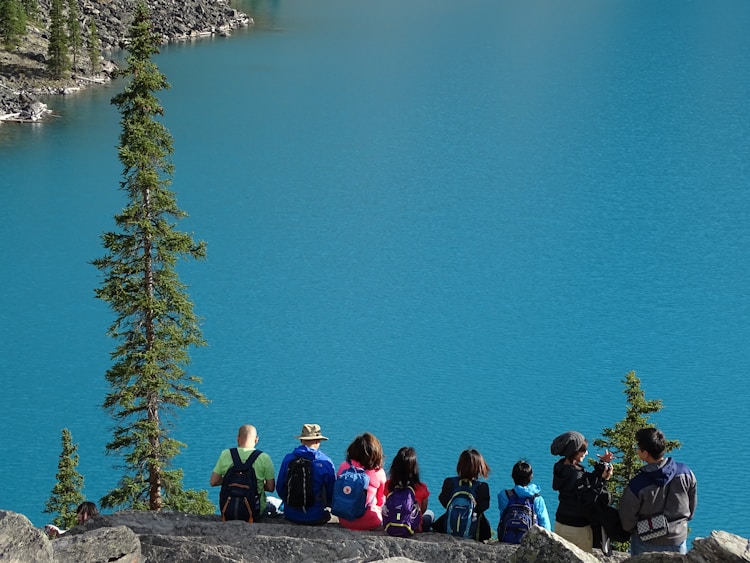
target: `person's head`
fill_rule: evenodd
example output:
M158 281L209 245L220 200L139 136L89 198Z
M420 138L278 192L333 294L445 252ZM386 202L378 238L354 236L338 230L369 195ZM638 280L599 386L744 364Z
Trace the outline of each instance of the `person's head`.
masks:
M487 478L490 472L490 469L481 454L475 449L466 449L459 456L457 464L457 475L462 479L476 479L480 476Z
M322 434L320 425L314 424L304 424L301 433L297 437L304 446L315 449L319 449L321 442L329 439Z
M366 432L356 437L348 447L346 455L347 460L357 461L366 469L376 469L382 467L383 461L383 455L381 443L374 435Z
M586 439L581 433L574 431L568 431L556 437L553 441L550 447L550 452L554 455L564 456L569 463L579 463L584 459L588 449L588 444Z
M643 452L647 453L653 461L660 461L663 457L666 450L666 439L663 433L659 430L655 428L644 428L637 431L635 436L639 453Z
M95 503L89 501L85 501L78 506L76 510L77 518L77 523L82 524L99 513Z
M575 452L565 457L570 463L581 463L585 457L588 452L588 444L586 440L584 441Z
M526 460L520 460L513 466L512 473L512 478L515 485L522 486L524 487L530 484L533 478L533 473L531 465Z
M398 452L394 458L391 465L389 475L389 488L391 489L400 483L404 485L415 485L420 482L419 469L416 452L413 447L402 447Z
M245 448L254 448L258 441L257 429L251 425L247 424L241 426L238 431L237 440L238 447Z

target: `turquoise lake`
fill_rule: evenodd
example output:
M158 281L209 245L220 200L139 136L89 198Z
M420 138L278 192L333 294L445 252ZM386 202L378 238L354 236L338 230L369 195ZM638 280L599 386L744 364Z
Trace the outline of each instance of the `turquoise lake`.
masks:
M179 227L208 242L207 261L179 265L209 345L192 352L191 372L201 377L210 406L193 405L175 419L173 435L189 445L175 463L184 470L186 487L204 489L220 450L233 445L238 425L252 422L277 468L304 423L318 422L330 439L323 449L338 463L355 434L370 430L381 439L389 461L403 444L416 447L434 510L443 477L453 474L460 450L476 446L493 469L489 481L493 496L511 484L511 466L522 456L531 462L552 516L557 506L549 444L558 433L575 428L592 440L625 415L622 377L635 369L648 398L662 400L665 408L651 420L684 446L673 455L693 468L699 482L699 504L689 540L719 528L750 538L750 489L743 471L750 464L747 374L750 361L750 2L673 0L463 1L245 0L259 23L231 37L167 46L155 60L173 87L160 95L174 143L174 188L188 217ZM105 333L113 315L93 295L101 279L90 261L104 254L99 238L124 204L117 153L120 118L110 100L121 83L46 101L58 117L32 127L0 123L0 367L4 462L0 467L0 508L23 512L41 527L50 517L41 513L55 480L62 428L72 430L88 497L96 501L118 482L118 458L104 455L113 422L102 409L113 342ZM494 527L499 516L494 504L488 515Z

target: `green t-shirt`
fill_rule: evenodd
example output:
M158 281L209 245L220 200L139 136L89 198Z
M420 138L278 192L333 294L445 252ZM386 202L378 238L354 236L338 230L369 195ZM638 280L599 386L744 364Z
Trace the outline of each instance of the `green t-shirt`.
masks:
M263 451L252 464L256 475L258 491L260 496L261 513L265 511L266 503L266 492L264 486L264 481L273 480L275 475L272 461L269 455ZM221 453L213 471L223 477L228 470L233 464L230 449L225 449ZM237 448L240 458L244 463L255 449L255 448Z

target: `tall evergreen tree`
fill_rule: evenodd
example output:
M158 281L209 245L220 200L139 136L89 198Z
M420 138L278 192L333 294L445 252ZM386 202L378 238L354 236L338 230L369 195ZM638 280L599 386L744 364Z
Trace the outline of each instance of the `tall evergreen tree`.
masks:
M75 70L77 63L77 58L81 45L81 27L79 19L79 15L78 0L67 0L67 34L68 44L72 52L72 65Z
M643 465L635 448L635 434L637 430L651 426L648 415L661 411L663 407L662 400L647 400L641 386L641 382L633 370L626 374L622 382L625 386L624 392L626 396L626 416L611 428L606 428L602 431L603 439L594 439L594 445L600 448L609 449L614 454L613 465L613 476L607 483L616 506L629 482L638 472ZM680 447L679 441L669 440L667 446L667 452Z
M77 470L79 458L77 451L77 445L73 444L72 435L66 427L62 432L62 449L59 457L58 470L56 477L57 480L45 505L43 512L49 514L57 514L52 520L53 524L63 529L70 528L76 524L76 508L86 499L82 493L84 478Z
M53 78L60 79L63 75L70 67L70 62L68 54L68 41L65 29L65 16L64 12L65 0L51 0L50 13L50 24L47 66Z
M96 24L92 18L90 24L88 40L88 50L91 66L91 74L96 75L101 71L100 50L100 41Z
M120 186L127 196L127 206L114 218L119 231L104 233L101 239L108 254L92 263L106 275L95 296L107 302L117 317L107 333L119 342L112 354L114 364L105 374L111 388L103 404L116 421L113 440L106 445L108 453L123 456L126 472L116 489L110 491L101 501L102 506L157 510L164 508L203 512L214 510L206 491L183 491L181 469L169 469L173 459L185 445L171 437L168 429L178 410L187 407L194 399L205 404L207 400L197 387L199 379L186 373L185 368L189 362L188 347L204 345L198 322L184 284L178 278L175 267L178 258L200 259L205 257L205 242L194 242L191 235L176 230L176 221L187 215L177 206L175 193L169 190L173 168L170 159L173 149L172 137L164 125L156 120L164 111L154 92L168 88L168 83L151 59L158 51L158 39L153 32L147 7L141 2L136 8L131 28L127 66L119 73L131 79L122 92L111 99L121 112L119 158L124 168Z
M6 48L13 48L18 45L20 40L26 33L27 17L22 3L18 0L0 0L0 39Z

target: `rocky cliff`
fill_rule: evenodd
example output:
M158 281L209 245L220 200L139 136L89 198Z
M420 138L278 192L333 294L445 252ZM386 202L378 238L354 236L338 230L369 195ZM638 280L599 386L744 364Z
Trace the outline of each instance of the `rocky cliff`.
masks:
M46 107L38 101L37 96L43 94L65 94L92 84L109 80L114 66L109 59L117 49L124 48L136 0L78 0L83 46L69 75L60 80L52 80L48 75L45 62L47 57L50 0L40 0L38 22L29 25L27 35L18 47L13 49L0 48L0 120L36 121L46 114ZM166 42L184 41L212 35L228 35L232 30L252 24L252 19L247 15L231 7L226 0L145 0L151 11L154 31ZM95 23L100 41L100 49L104 57L101 72L93 74L87 48L91 21Z
M640 563L729 563L750 561L750 541L725 532L712 532L711 537L696 539L688 555L668 554L646 554L631 558L627 554L615 553L608 558L599 552L593 555L585 553L556 535L537 527L528 533L520 546L462 540L435 533L421 534L414 539L392 538L381 532L352 532L332 523L321 527L295 526L278 519L265 523L222 522L216 516L200 516L174 513L122 512L111 515L100 515L54 540L49 540L42 530L36 529L24 515L0 510L0 561L51 563L193 563L268 563L362 562L387 561L391 563L425 562L594 563L602 561Z

